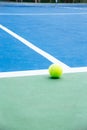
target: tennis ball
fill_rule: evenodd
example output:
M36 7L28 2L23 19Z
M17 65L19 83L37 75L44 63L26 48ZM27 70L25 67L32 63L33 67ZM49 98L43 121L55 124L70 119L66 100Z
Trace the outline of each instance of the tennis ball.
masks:
M62 67L58 64L53 64L51 65L50 65L48 69L49 71L50 76L53 78L60 78L63 72L63 71Z

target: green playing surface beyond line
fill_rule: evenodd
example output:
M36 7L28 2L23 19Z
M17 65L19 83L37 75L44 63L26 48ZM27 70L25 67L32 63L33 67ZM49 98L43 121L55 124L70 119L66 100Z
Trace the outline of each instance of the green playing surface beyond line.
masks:
M0 130L87 130L87 73L73 73L71 74L65 74L59 79L50 79L48 75L34 76L25 77L5 78L1 78L0 81Z

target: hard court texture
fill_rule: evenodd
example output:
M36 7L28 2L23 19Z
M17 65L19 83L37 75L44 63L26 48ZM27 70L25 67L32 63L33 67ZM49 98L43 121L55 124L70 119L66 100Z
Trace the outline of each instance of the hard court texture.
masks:
M87 130L87 73L71 73L69 74L63 74L63 76L59 79L52 79L47 75L32 76L26 77L3 78L0 78L0 130Z

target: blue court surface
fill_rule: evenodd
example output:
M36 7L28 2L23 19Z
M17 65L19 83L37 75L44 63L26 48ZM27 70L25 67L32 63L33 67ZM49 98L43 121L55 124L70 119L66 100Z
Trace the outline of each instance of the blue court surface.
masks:
M0 3L0 71L3 72L16 71L29 70L33 70L46 69L48 68L50 64L58 62L65 66L66 67L86 67L87 65L87 12L87 5L85 4L26 4L28 3L22 4L14 4L12 3L8 4Z

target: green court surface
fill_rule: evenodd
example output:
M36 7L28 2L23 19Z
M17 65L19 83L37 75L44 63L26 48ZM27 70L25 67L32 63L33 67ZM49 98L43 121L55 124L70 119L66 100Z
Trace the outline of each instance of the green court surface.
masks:
M0 78L0 130L87 130L87 73L66 73L68 74L63 74L63 76L59 79L50 79L48 75L30 76L22 77L4 78Z

